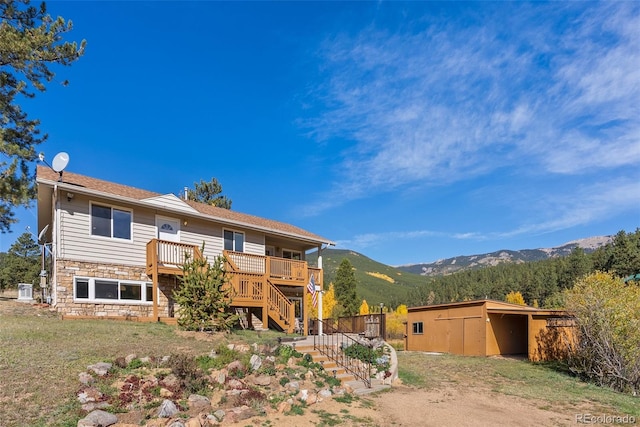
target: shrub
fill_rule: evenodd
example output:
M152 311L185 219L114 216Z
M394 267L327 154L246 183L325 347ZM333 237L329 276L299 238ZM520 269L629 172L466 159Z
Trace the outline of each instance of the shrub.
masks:
M195 358L191 356L183 354L172 354L169 359L168 366L173 374L180 380L181 386L188 394L193 393L201 393L208 388L209 382L203 371L198 366L198 364Z
M601 385L608 386L616 390L636 393L640 392L640 286L625 283L620 279L608 273L596 272L577 281L573 289L566 291L567 309L575 316L578 328L577 333L577 343L569 359L569 367L576 373Z
M182 268L183 272L180 286L174 290L173 295L176 303L180 305L180 311L178 319L178 325L185 330L212 331L230 331L240 316L231 313L232 288L229 284L229 275L225 272L224 257L218 256L211 265L206 257L192 258L187 258ZM201 253L205 252L203 243Z

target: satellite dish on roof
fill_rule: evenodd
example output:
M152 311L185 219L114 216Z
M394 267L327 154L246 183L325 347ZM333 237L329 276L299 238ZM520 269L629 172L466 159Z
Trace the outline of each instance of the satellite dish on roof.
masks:
M38 242L42 242L49 227L48 223L40 232L38 236Z
M53 159L51 168L56 172L60 173L61 174L64 169L65 169L69 162L69 157L68 153L64 152L59 152Z

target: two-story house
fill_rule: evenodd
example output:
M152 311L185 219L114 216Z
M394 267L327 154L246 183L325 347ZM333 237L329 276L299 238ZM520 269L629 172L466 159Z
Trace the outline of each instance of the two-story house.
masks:
M224 255L234 292L232 305L261 320L263 325L293 333L296 324L307 332L308 314L305 310L305 300L309 297L307 286L312 276L316 285L322 286L323 276L320 257L318 266L309 266L305 260L305 252L314 249L320 250L334 242L292 225L182 199L172 194L162 194L67 172L62 175L40 165L37 169L38 203L38 227L42 230L48 225L45 240L51 244L52 264L49 279L52 306L66 317L130 318L139 320L174 322L177 310L172 297L173 291L180 283L185 254L194 257L204 256L211 262L220 255ZM199 250L204 242L204 254Z

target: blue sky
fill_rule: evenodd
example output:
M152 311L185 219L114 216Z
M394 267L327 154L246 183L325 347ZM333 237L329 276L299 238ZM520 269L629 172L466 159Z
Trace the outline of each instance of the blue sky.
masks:
M468 2L53 2L48 3L49 13L74 21L68 40L87 40L86 54L72 66L59 68L47 91L22 104L31 117L38 117L50 139L39 147L50 161L61 150L70 154L69 171L164 193L175 193L201 179L218 178L235 210L291 223L338 242L337 247L355 250L386 264L397 265L500 250L556 246L578 238L635 231L640 225L640 2ZM10 234L0 235L0 251L5 251L28 225L36 234L35 208L18 210L20 221Z

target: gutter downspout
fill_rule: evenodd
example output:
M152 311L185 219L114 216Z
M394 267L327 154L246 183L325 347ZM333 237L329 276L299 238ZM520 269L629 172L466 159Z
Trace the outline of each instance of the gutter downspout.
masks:
M59 223L57 214L59 206L58 195L58 186L56 182L53 187L52 202L52 238L51 253L52 251L51 277L49 285L51 288L52 302L51 300L52 307L57 307L57 260L59 243L58 241L60 233L59 232Z

